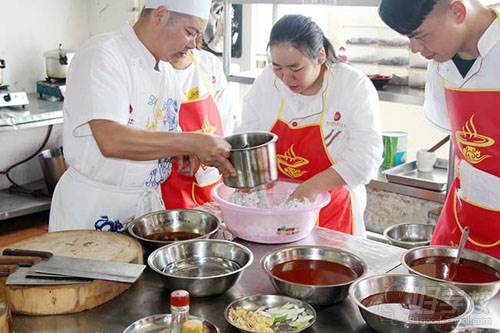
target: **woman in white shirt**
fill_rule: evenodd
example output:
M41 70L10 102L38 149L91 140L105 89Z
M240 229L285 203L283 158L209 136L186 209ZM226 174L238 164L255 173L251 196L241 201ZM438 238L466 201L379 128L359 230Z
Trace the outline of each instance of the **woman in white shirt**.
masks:
M273 25L268 46L272 62L257 79L245 99L243 107L242 124L237 131L268 130L278 135L277 147L278 167L281 178L302 181L292 195L292 199L313 198L322 191L330 191L331 203L320 211L319 226L365 237L363 214L366 204L366 191L364 186L375 176L382 159L382 145L379 116L378 96L371 82L363 73L344 63L337 62L332 46L317 24L307 17L300 15L286 15Z

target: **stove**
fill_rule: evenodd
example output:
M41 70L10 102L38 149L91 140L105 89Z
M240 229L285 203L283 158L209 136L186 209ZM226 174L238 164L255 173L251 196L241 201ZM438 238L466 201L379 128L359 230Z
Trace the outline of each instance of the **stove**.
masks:
M0 107L21 107L23 108L30 103L29 102L28 97L26 92L12 92L8 89L8 85L4 85L0 87Z
M36 90L42 100L43 99L54 101L60 101L64 100L64 94L66 86L66 79L61 79L47 78L44 80L38 81L36 85L37 89Z

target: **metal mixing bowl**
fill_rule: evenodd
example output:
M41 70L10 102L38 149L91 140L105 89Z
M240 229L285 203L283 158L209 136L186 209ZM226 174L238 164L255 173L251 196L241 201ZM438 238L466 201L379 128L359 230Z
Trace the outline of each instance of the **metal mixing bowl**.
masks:
M467 317L472 313L474 308L472 300L467 294L460 289L452 285L429 280L419 276L407 274L383 274L363 278L358 280L352 284L349 290L349 295L358 307L365 321L373 330L383 333L418 333L451 332L456 328L461 320ZM383 313L374 311L372 307L367 307L360 302L367 298L367 297L390 291L399 291L403 292L416 293L436 298L447 303L455 308L457 312L457 316L446 320L424 321L408 320L404 321L396 319L388 312Z
M312 306L302 301L293 298L277 295L255 295L253 296L245 296L234 301L226 307L224 315L227 322L242 332L249 333L259 333L259 331L246 329L241 328L238 324L230 320L229 315L229 310L234 308L235 309L239 307L249 311L254 311L261 307L270 308L281 306L290 303L296 305L301 308L304 308L306 313L313 316L308 325L298 329L293 329L290 327L275 329L275 333L296 333L304 331L314 324L317 317L316 312Z
M329 285L309 285L290 282L277 277L273 275L272 270L275 266L282 263L300 259L319 260L331 261L349 267L358 275L358 279L367 273L367 265L361 258L349 252L335 248L323 246L294 246L276 250L264 256L261 260L261 266L269 277L273 285L278 292L292 297L297 298L314 305L328 305L338 303L344 300L347 296L349 287L355 280L341 284Z
M138 320L125 329L122 333L135 333L158 332L167 332L170 327L171 322L172 318L171 314L156 314ZM189 315L189 319L196 319L202 321L204 330L204 333L220 333L220 330L213 324L209 321L199 317L195 316Z
M148 266L161 276L166 288L170 290L185 289L193 296L203 297L223 294L237 282L242 273L253 261L253 254L248 248L234 242L220 240L199 239L174 243L155 250L148 258Z
M278 179L277 162L275 145L279 136L269 132L251 132L237 134L224 138L232 147L229 159L236 170L236 176L224 175L223 180L225 185L234 188L253 188L257 186L269 183Z
M464 327L466 328L458 329L460 330L456 333L500 333L500 329L491 328L475 327Z
M408 251L402 256L402 265L411 273L416 274L436 281L450 283L460 288L470 295L475 303L484 303L491 299L497 294L500 289L500 280L494 282L482 283L464 283L456 282L434 278L423 274L410 267L411 263L420 258L439 256L450 257L456 257L457 253L457 248L442 246L422 246L424 247L415 248ZM500 260L492 256L476 251L465 249L462 254L462 258L472 260L486 265L500 272Z
M135 219L128 224L127 228L130 235L142 242L146 249L151 251L163 246L173 243L175 241L157 240L147 239L146 236L164 232L188 232L201 235L193 239L206 238L210 238L214 236L218 230L220 226L218 219L213 215L203 211L202 210L166 210L149 213Z
M404 223L391 226L385 229L383 234L386 239L388 239L389 243L396 246L408 249L421 246L429 245L431 240L434 229L434 226L429 224L410 224Z

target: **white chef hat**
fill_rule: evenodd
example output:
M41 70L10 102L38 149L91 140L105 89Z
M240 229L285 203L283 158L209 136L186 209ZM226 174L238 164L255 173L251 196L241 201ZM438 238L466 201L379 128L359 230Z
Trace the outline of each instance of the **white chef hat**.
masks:
M153 8L155 9L163 5L169 10L180 13L199 17L208 20L211 4L211 0L145 0L145 8Z

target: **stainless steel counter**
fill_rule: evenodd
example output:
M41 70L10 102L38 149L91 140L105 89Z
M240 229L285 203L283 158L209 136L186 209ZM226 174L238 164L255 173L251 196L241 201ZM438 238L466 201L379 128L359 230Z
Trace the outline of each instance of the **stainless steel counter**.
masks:
M5 131L45 126L53 124L58 124L63 122L63 111L62 113L63 102L56 102L40 99L36 93L28 93L29 104L23 108L0 108L0 131Z
M169 292L163 287L159 277L148 268L142 278L127 291L115 299L92 310L71 315L46 316L42 317L14 316L14 328L17 333L24 332L62 332L66 333L81 332L122 332L124 328L136 320L149 315L169 312ZM231 289L223 295L217 297L192 299L191 304L191 313L205 318L211 321L220 328L222 332L238 332L226 323L223 314L225 307L236 298L249 295L275 293L270 281L260 267L260 260L263 255L273 249L284 245L269 245L241 242L252 250L255 256L255 261L244 273L240 281ZM328 230L319 228L312 235L296 244L317 244L344 248L358 254L368 263L370 274L386 272L398 267L399 259L404 250L399 248L367 240L360 239ZM349 298L342 303L334 306L316 308L318 315L317 323L306 333L355 332L374 332L367 327L358 310ZM491 303L500 309L500 297ZM491 312L487 312L485 321L491 317ZM498 319L500 315L498 311L492 314Z

